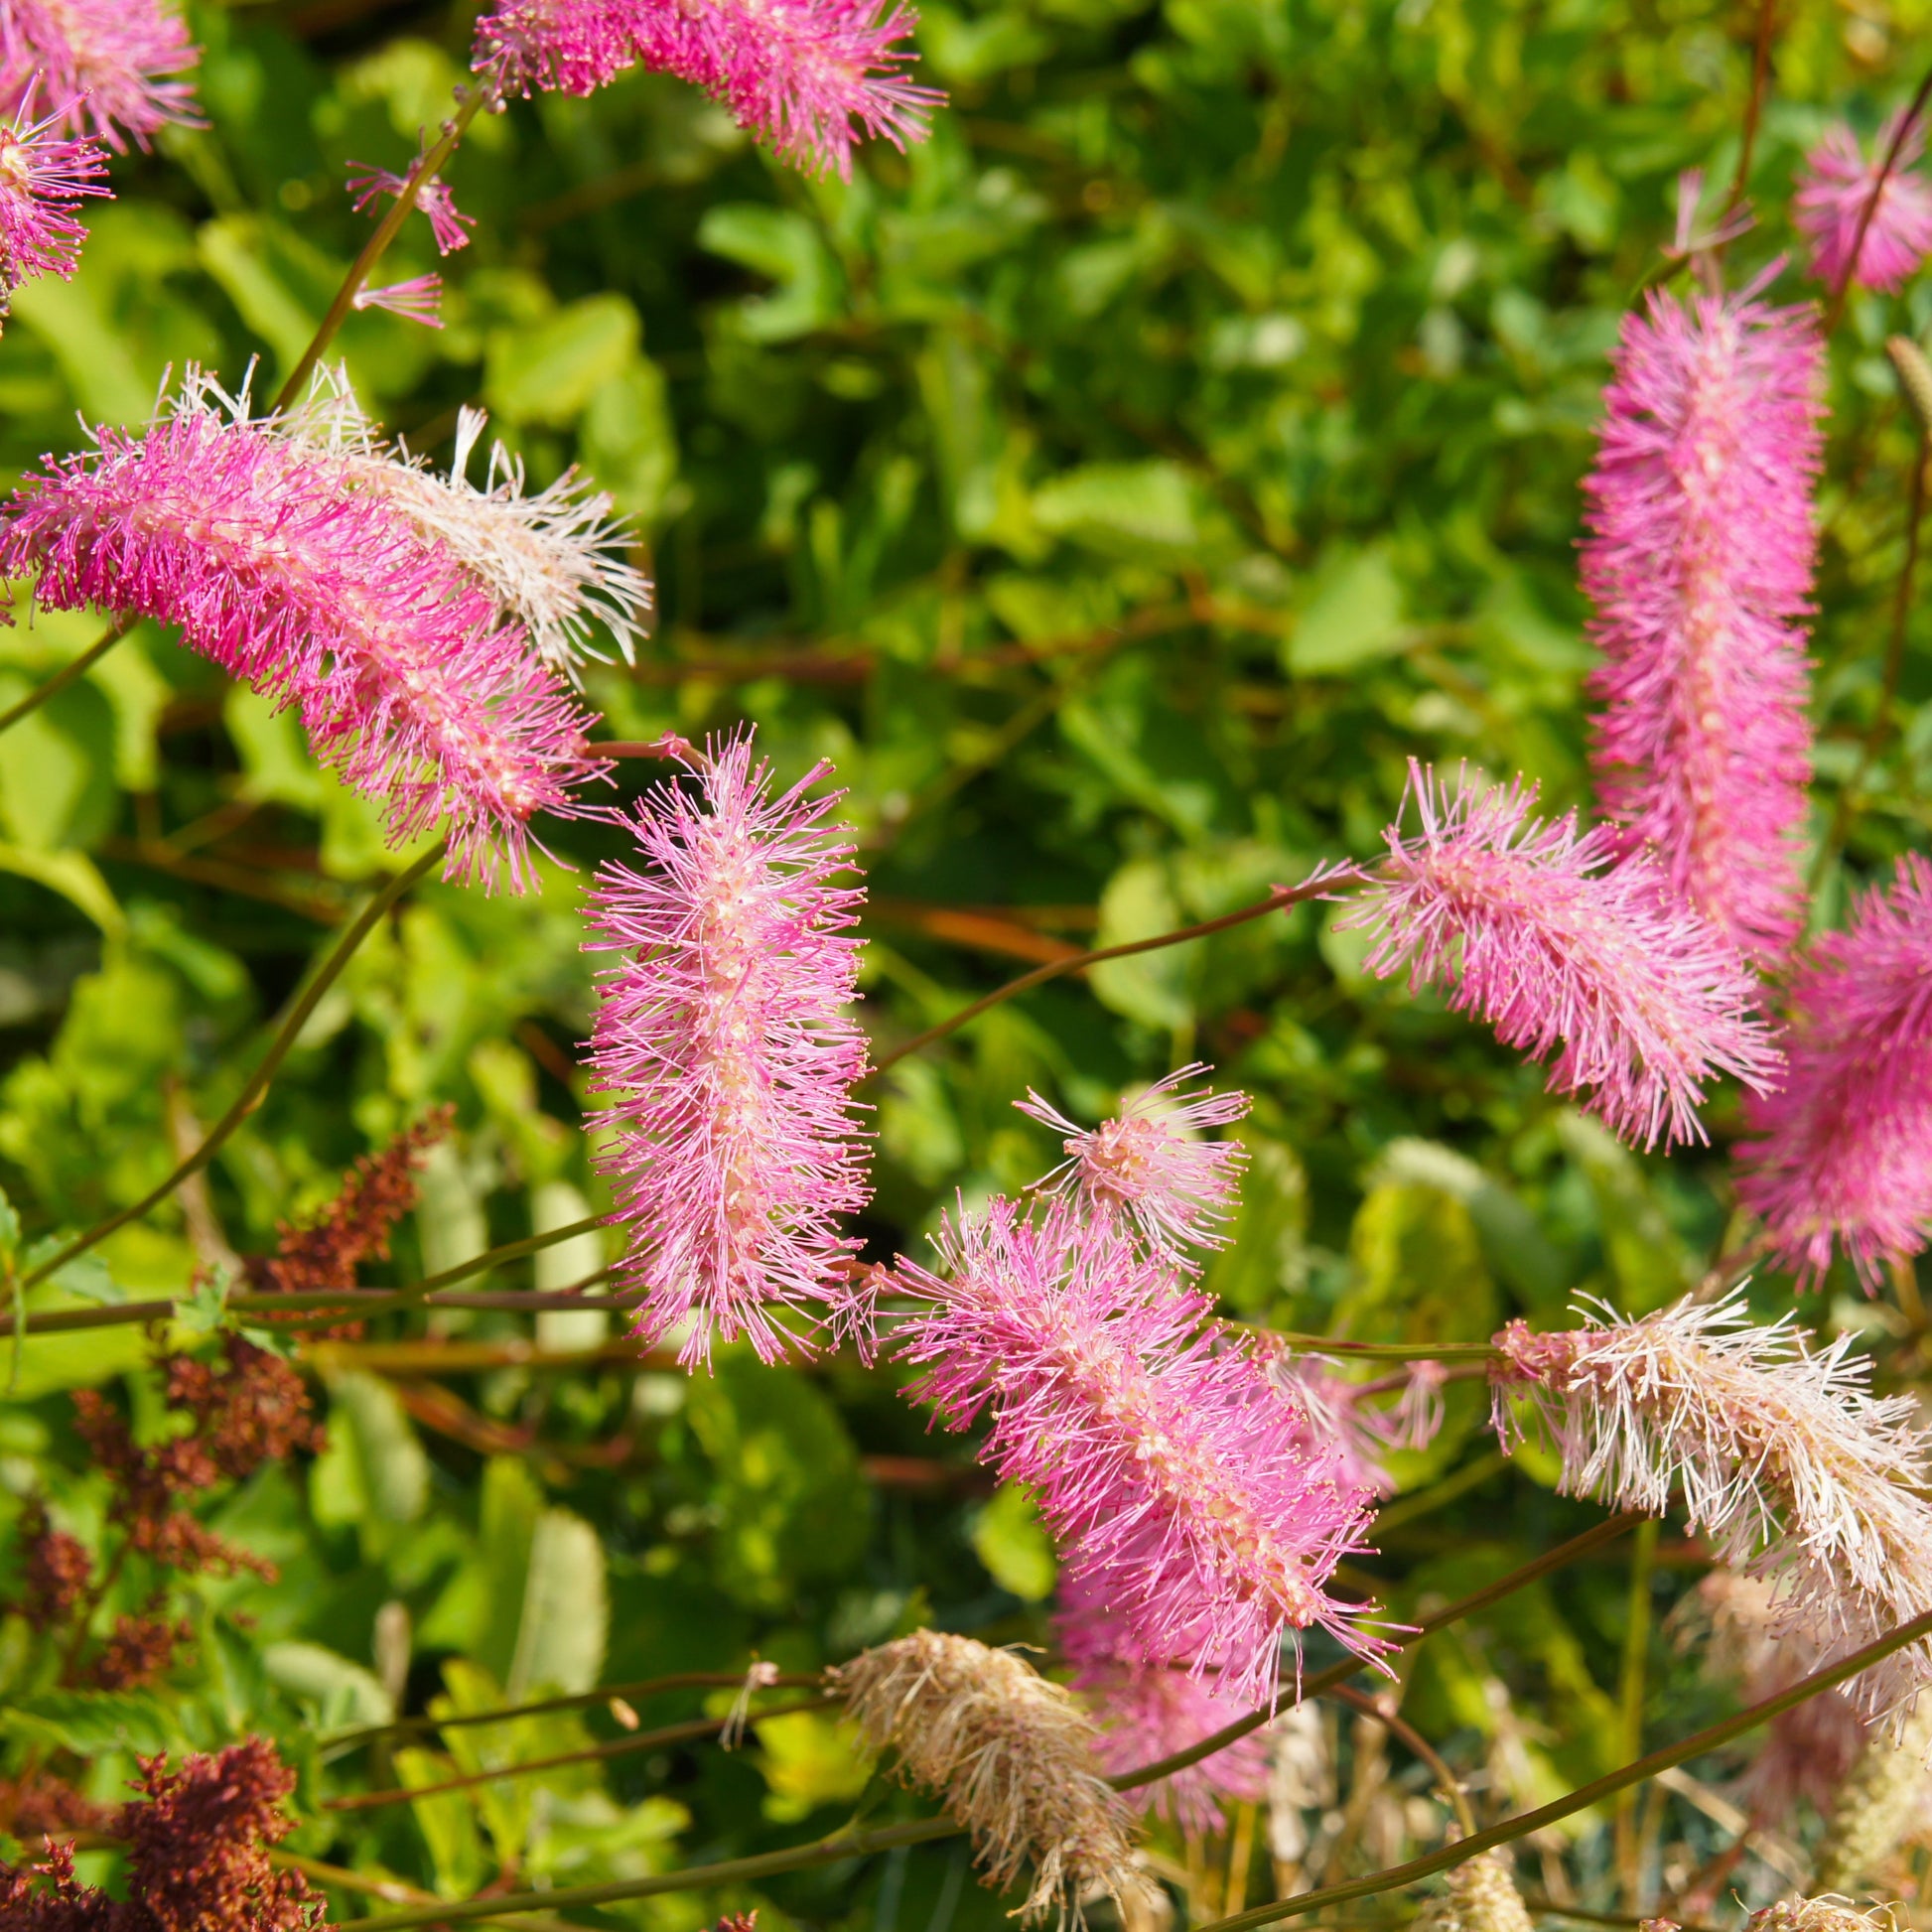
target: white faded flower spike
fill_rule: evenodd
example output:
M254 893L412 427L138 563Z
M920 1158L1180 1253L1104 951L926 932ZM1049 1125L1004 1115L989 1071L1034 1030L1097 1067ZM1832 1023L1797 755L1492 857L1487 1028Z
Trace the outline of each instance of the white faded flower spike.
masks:
M1832 1656L1846 1654L1932 1608L1932 1509L1914 1492L1926 1482L1929 1439L1910 1396L1877 1399L1869 1391L1869 1363L1850 1354L1850 1336L1814 1351L1789 1320L1753 1324L1740 1293L1714 1307L1685 1302L1638 1320L1590 1317L1583 1328L1537 1335L1517 1320L1495 1338L1505 1360L1496 1372L1499 1434L1509 1437L1502 1397L1527 1390L1562 1449L1564 1491L1659 1516L1678 1492L1688 1527L1712 1540L1719 1562L1774 1582L1779 1626L1806 1632ZM1932 1651L1923 1640L1878 1663L1846 1688L1867 1714L1891 1713L1932 1680Z

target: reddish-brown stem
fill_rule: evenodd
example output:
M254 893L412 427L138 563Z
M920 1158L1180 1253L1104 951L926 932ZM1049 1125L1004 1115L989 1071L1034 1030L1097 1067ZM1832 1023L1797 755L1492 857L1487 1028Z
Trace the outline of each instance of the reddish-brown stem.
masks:
M1769 81L1770 57L1777 0L1760 0L1756 33L1754 38L1751 84L1741 131L1738 163L1725 209L1726 216L1743 205Z
M1867 233L1904 146L1932 97L1932 69L1928 69L1904 114L1900 118L1888 144L1860 216L1851 247L1835 283L1824 323L1824 334L1831 336L1842 317Z

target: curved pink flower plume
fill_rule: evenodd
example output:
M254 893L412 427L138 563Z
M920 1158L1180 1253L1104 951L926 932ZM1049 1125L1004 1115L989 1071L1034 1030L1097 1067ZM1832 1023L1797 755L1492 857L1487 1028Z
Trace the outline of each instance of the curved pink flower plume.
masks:
M437 178L422 183L416 194L415 208L429 219L438 252L445 256L468 245L475 218L460 212L449 185ZM379 196L401 197L409 178L359 162L349 162L345 176L353 210L364 213Z
M441 312L443 286L440 275L428 273L395 284L358 290L351 299L353 308L358 312L377 309L434 329L444 327Z
M708 1365L713 1341L748 1336L763 1361L780 1359L794 1339L772 1320L773 1311L833 1301L857 1243L837 1227L870 1198L850 1091L865 1070L866 1037L851 1014L862 942L849 935L864 891L832 883L853 868L848 832L829 817L840 796L805 796L830 769L822 763L775 798L767 765L753 765L749 736L715 747L698 764L701 786L658 785L640 801L630 822L644 866L604 865L593 891L589 949L625 955L603 973L589 1062L613 1099L601 1114L615 1135L602 1163L617 1184L619 1220L630 1237L621 1276L647 1293L635 1333L651 1345L680 1328L680 1362Z
M1646 1147L1705 1138L1696 1111L1710 1079L1726 1072L1757 1088L1772 1078L1780 1059L1754 1007L1757 985L1722 937L1673 897L1662 875L1640 856L1615 864L1607 831L1580 832L1573 813L1551 823L1532 817L1535 787L1484 785L1465 777L1452 798L1426 767L1412 761L1403 812L1388 830L1388 850L1359 905L1338 923L1377 935L1365 969L1384 978L1406 970L1411 987L1449 987L1450 1010L1485 1017L1503 1043L1542 1059L1555 1055L1547 1083L1554 1094L1580 1093L1614 1131ZM1419 822L1415 837L1404 836L1401 822L1412 802Z
M1809 310L1779 310L1739 297L1695 296L1688 307L1666 294L1652 294L1647 315L1625 317L1594 467L1585 485L1589 536L1583 548L1582 581L1596 610L1588 629L1604 656L1590 683L1604 706L1594 719L1593 762L1604 812L1619 824L1619 850L1650 854L1678 893L1749 958L1772 965L1786 956L1800 929L1805 898L1795 844L1807 811L1811 738L1804 621L1810 609L1816 543L1812 497L1822 454L1822 341Z
M1835 124L1806 158L1806 170L1793 199L1793 220L1809 244L1809 273L1829 288L1839 287L1857 246L1859 251L1852 279L1864 288L1895 294L1932 249L1932 188L1913 169L1925 149L1923 126L1915 123L1907 132L1867 224L1865 214L1884 158L1898 129L1901 114L1893 114L1880 129L1871 159L1866 158L1855 133L1844 123Z
M33 276L50 272L69 279L75 271L85 230L73 211L81 198L112 194L103 184L107 164L100 146L91 139L64 137L57 131L69 121L71 102L37 120L32 118L34 91L30 86L28 100L12 125L0 124L0 315L12 290Z
M155 0L7 0L0 8L0 104L17 113L25 108L38 81L50 98L63 102L59 123L68 134L89 134L120 153L130 140L145 150L163 124L197 122L192 84L179 77L201 58L181 19Z

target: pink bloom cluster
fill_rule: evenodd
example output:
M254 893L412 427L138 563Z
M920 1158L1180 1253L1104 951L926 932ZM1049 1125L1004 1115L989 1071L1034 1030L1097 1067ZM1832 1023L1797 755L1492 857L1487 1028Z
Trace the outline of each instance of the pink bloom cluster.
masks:
M441 312L443 285L440 275L428 273L391 285L361 288L350 300L356 312L378 309L433 329L444 327Z
M1337 1455L1310 1446L1302 1410L1284 1398L1255 1352L1208 1322L1212 1304L1140 1247L1116 1219L1087 1220L1067 1201L1053 1198L1032 1213L998 1196L981 1213L945 1220L935 1240L941 1273L902 1262L889 1286L925 1307L893 1335L893 1352L926 1370L915 1389L953 1431L990 1423L981 1455L1004 1476L1036 1486L1043 1518L1065 1552L1069 1581L1106 1601L1132 1657L1153 1667L1178 1661L1229 1699L1253 1703L1276 1693L1283 1639L1319 1625L1360 1655L1376 1656L1382 1644L1360 1624L1366 1605L1335 1598L1323 1587L1370 1520L1370 1499L1341 1483Z
M1932 248L1932 189L1913 169L1924 149L1923 127L1915 122L1907 130L1867 222L1867 216L1884 159L1898 133L1900 116L1894 113L1879 131L1873 156L1867 160L1854 132L1842 123L1833 126L1806 158L1806 173L1794 195L1793 219L1809 245L1809 267L1813 277L1834 290L1851 278L1863 287L1895 294Z
M1741 951L1761 963L1779 963L1797 938L1804 900L1794 842L1805 816L1811 767L1804 620L1810 609L1816 543L1812 496L1822 455L1822 340L1810 313L1736 297L1697 296L1688 306L1654 293L1645 315L1625 317L1595 465L1585 485L1590 534L1583 549L1583 583L1596 610L1589 628L1604 657L1591 682L1599 700L1593 759L1604 810L1620 827L1619 850L1651 854L1672 888Z
M1932 865L1915 856L1900 861L1892 884L1862 898L1847 929L1823 937L1792 981L1788 1075L1780 1091L1749 1102L1745 1120L1755 1138L1740 1149L1739 1198L1763 1217L1781 1262L1815 1284L1842 1250L1869 1288L1884 1263L1920 1252L1932 1221Z
M504 861L514 888L528 883L528 821L540 811L577 816L571 789L608 768L590 759L584 737L590 719L451 556L387 503L349 490L340 462L245 418L245 400L230 420L194 383L181 404L142 435L99 430L94 450L49 464L0 514L0 576L39 571L37 601L56 610L93 605L179 624L190 646L280 703L298 705L313 749L354 788L385 803L389 836L400 843L448 824L448 877L495 879Z
M196 120L192 85L178 77L200 60L180 18L157 0L7 0L0 8L0 104L17 113L26 109L38 84L63 105L57 118L66 133L85 132L121 152L131 140L145 150L160 126Z
M772 1320L773 1311L833 1301L856 1245L836 1224L870 1197L849 1094L865 1070L866 1038L847 1009L855 998L860 942L850 935L864 892L832 883L851 866L849 835L829 817L840 795L805 796L830 768L821 764L774 798L768 766L753 765L750 738L738 737L697 759L698 791L673 781L646 794L630 823L645 867L606 864L593 891L590 949L623 954L603 976L589 1064L614 1097L602 1116L615 1133L603 1163L616 1180L619 1218L630 1236L621 1274L647 1293L636 1333L650 1344L681 1328L680 1361L708 1364L713 1340L748 1335L762 1360L781 1358L792 1338Z
M1481 1013L1504 1043L1543 1059L1555 1052L1548 1083L1556 1094L1582 1093L1614 1131L1645 1146L1704 1139L1696 1109L1712 1076L1728 1072L1759 1088L1773 1076L1779 1057L1753 1008L1757 985L1723 938L1672 897L1664 877L1642 856L1615 863L1606 831L1580 832L1573 814L1551 823L1533 818L1534 787L1463 782L1451 798L1431 771L1413 762L1403 810L1413 801L1420 829L1407 838L1399 816L1361 903L1340 924L1377 935L1365 968L1384 977L1406 969L1412 986L1449 986L1452 1011Z
M430 220L433 238L441 255L447 255L468 245L475 218L462 213L457 207L452 189L441 180L425 181L417 191L414 207ZM359 162L349 162L345 180L355 211L364 213L379 196L400 197L408 185L408 178Z
M913 56L902 45L917 17L898 0L502 0L479 22L474 65L509 89L590 93L632 65L671 73L705 89L729 108L737 122L794 165L850 176L852 151L859 139L884 137L899 147L924 137L928 113L944 96L902 76Z
M111 195L103 183L107 164L100 146L91 139L64 137L58 130L70 118L72 102L38 120L32 119L32 89L28 102L12 125L0 123L0 314L11 291L32 276L51 272L69 279L76 268L85 230L74 214L74 205L84 197Z

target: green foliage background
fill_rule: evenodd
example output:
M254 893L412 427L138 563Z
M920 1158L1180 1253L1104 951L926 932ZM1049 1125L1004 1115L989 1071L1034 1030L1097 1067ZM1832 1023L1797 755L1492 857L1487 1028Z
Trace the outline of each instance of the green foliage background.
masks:
M756 725L782 777L834 759L870 876L867 1021L889 1042L1060 945L1134 939L1235 907L1321 858L1372 851L1413 757L1536 777L1553 807L1586 803L1577 489L1618 318L1669 232L1677 172L1734 170L1755 11L1694 0L934 0L919 31L924 72L953 95L924 147L867 150L850 185L775 169L691 89L654 76L482 120L451 170L476 240L449 261L446 331L358 314L341 339L358 393L415 450L446 460L459 406L480 398L538 484L580 462L634 520L660 612L639 663L589 680L616 736ZM282 1571L195 1587L196 1651L162 1690L115 1700L55 1692L18 1616L0 1626L0 1737L116 1793L136 1751L270 1731L304 1764L302 1849L459 1895L498 1877L573 1883L759 1850L894 1804L823 1718L773 1720L739 1753L679 1746L367 1812L316 1816L321 1798L621 1737L601 1708L379 1753L332 1754L326 1734L439 1697L455 1707L768 1658L803 1671L928 1618L996 1640L1042 1638L1053 1564L1024 1495L983 1489L964 1444L930 1439L883 1370L770 1370L729 1353L711 1380L623 1362L445 1373L433 1428L423 1372L326 1345L309 1353L331 1447L224 1499L217 1523ZM1362 979L1360 945L1311 908L1045 988L895 1070L878 1094L874 1252L914 1251L943 1201L1032 1181L1057 1155L1009 1104L1030 1085L1091 1120L1126 1086L1199 1055L1256 1096L1246 1205L1209 1284L1240 1316L1374 1339L1480 1339L1514 1311L1546 1322L1585 1290L1638 1312L1678 1293L1725 1243L1731 1099L1712 1110L1716 1154L1632 1157L1441 1004ZM31 1241L135 1199L234 1093L276 1009L384 861L371 816L309 761L296 726L146 627L0 750L0 1177ZM141 422L168 370L197 360L267 395L302 348L364 230L341 189L346 161L400 167L461 76L464 8L282 0L193 10L207 123L118 167L76 281L23 288L0 346L0 467L12 478L94 423ZM331 1195L345 1165L440 1100L461 1125L381 1279L409 1280L600 1204L571 1059L592 1008L576 907L605 834L564 826L535 900L426 888L367 945L208 1182L209 1215L243 1253ZM1430 1650L1407 1708L1458 1763L1523 1766L1492 1809L1567 1789L1721 1699L1655 1629L1629 1664L1623 1554L1514 1600ZM1875 715L1912 443L1879 345L1932 319L1932 289L1854 301L1835 345L1818 651L1822 839ZM1785 249L1791 171L1833 114L1870 131L1925 60L1923 0L1805 1L1781 19L1738 277ZM1397 1612L1493 1576L1591 1519L1549 1493L1534 1455L1498 1471L1466 1388L1369 1563ZM144 1417L158 1400L136 1328L26 1342L0 1400L0 1529L36 1490L90 1536L102 1503L69 1423L71 1387L119 1383ZM1000 1913L947 1845L772 1884L770 1921L957 1932ZM1820 869L1819 921L1924 827L1932 676L1913 611L1896 721ZM181 1292L198 1264L194 1230L171 1208L107 1243L105 1297ZM0 634L0 708L93 637L95 621L43 616ZM595 1238L499 1273L494 1286L566 1285L600 1264ZM688 1928L734 1899L679 1894L585 1921ZM532 1335L528 1315L441 1311L430 1335L480 1343ZM408 1611L408 1671L384 1687L376 1630ZM548 1350L600 1341L601 1316L538 1322ZM439 266L414 221L379 279ZM1608 1832L1583 1820L1576 1871L1597 1883ZM1703 1825L1673 1800L1657 1831L1697 1845ZM691 1714L690 1695L642 1706L646 1725Z

